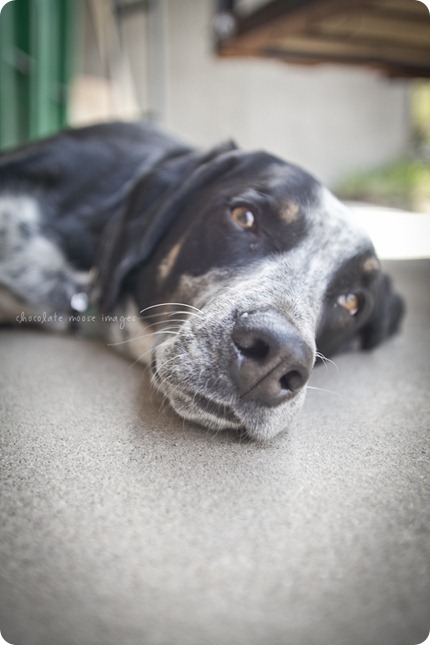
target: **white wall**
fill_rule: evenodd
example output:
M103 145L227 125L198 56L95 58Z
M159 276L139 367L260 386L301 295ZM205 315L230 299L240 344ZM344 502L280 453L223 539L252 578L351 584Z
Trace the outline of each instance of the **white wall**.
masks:
M277 61L229 58L220 60L212 52L211 17L215 2L211 0L163 0L166 20L165 104L161 120L173 131L199 146L208 146L224 138L232 137L245 149L263 148L305 167L332 187L346 174L358 169L373 167L406 151L408 136L408 81L389 80L368 69L320 65L313 67L292 66Z

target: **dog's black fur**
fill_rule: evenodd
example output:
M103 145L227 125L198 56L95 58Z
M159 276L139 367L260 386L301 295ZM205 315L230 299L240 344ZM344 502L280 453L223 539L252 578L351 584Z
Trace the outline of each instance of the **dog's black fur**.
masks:
M0 322L14 322L23 311L31 320L67 318L84 292L107 323L106 337L153 367L154 381L180 415L213 428L237 427L257 438L268 438L283 429L301 405L314 358L357 344L370 349L396 331L403 313L403 301L392 289L389 278L382 273L367 235L351 221L347 209L305 171L263 152L244 153L229 141L206 153L194 149L144 123L113 123L72 130L3 155L0 159Z

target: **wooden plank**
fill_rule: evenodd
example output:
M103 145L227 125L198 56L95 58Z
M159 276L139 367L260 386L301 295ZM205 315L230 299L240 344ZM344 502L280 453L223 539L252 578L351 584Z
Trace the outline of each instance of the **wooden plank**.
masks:
M284 40L280 39L273 41L262 47L254 48L250 47L238 50L228 50L224 53L232 55L260 56L267 57L272 53L273 57L289 59L300 56L304 59L322 62L342 61L342 57L346 61L352 61L356 64L375 65L387 67L392 64L397 68L413 68L421 72L417 75L422 76L426 69L430 70L430 65L424 61L430 61L430 47L425 48L400 48L395 45L389 48L381 49L378 42L355 43L351 38L347 43L343 40L338 41L332 38L309 38L290 37Z
M412 63L406 63L402 61L384 61L380 59L371 58L355 57L352 55L346 55L326 54L323 59L320 55L315 55L308 52L289 50L266 49L253 51L251 50L241 51L239 55L246 58L269 58L278 60L285 63L309 66L314 66L324 64L332 64L344 66L368 67L382 72L389 77L430 78L430 67ZM228 55L221 52L221 56Z
M429 13L424 4L415 0L362 0L362 7L368 10L376 9L388 11L391 13L396 12L400 14L405 12L412 16L421 17L429 17Z
M374 58L388 61L391 59L397 61L404 59L405 62L418 64L419 61L430 62L430 43L425 47L400 47L395 44L389 47L381 48L379 41L363 41L355 42L353 38L346 40L333 37L317 37L309 38L305 37L295 37L279 38L273 39L263 47L254 48L253 52L259 49L284 51L287 52L292 50L299 51L315 56L321 55L322 56L331 54L341 56L342 54L354 56L356 58Z
M239 42L244 45L253 45L264 44L268 38L281 34L293 34L303 31L308 24L310 19L319 19L337 12L345 7L345 0L274 0L246 17L236 16L236 30L234 36L218 42L219 49L233 42ZM350 7L358 6L362 0L349 0Z
M345 7L345 0L272 0L247 16L238 19L237 28L239 34L245 33L269 26L276 26L277 21L286 17L291 25L303 25L307 20L322 17L339 10ZM349 0L348 5L352 7L359 6L363 0Z
M322 35L333 36L337 38L348 38L366 39L379 42L382 47L387 43L393 45L413 47L425 47L430 44L430 18L426 21L407 20L405 17L399 18L394 14L379 15L375 13L368 13L354 10L346 11L341 15L328 17L313 23L307 27L307 33L311 35L315 33Z
M412 21L416 24L419 24L429 18L429 13L425 6L415 0L402 0L398 3L395 3L389 0L362 0L361 8L365 13L370 15L372 14L389 17L391 19Z
M335 54L340 56L343 52L358 57L384 57L387 61L390 57L397 61L403 56L409 61L420 62L430 65L430 37L424 45L406 41L402 45L397 42L387 42L383 48L379 38L367 38L364 33L355 38L352 33L348 33L348 39L343 32L339 36L335 33L319 33L315 31L309 34L285 34L282 25L278 25L270 31L266 26L264 37L252 38L250 34L245 38L239 38L225 44L222 51L226 54L234 52L239 55L240 51L277 50L292 50L305 52L308 48L311 55Z

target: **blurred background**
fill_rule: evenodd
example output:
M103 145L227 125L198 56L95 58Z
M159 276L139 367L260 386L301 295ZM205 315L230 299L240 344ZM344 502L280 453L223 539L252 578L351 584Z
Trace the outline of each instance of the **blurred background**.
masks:
M15 0L6 3L0 16L0 147L4 149L54 132L66 126L78 126L109 119L150 118L195 146L208 147L230 136L245 149L262 148L305 167L339 195L361 207L360 217L366 218L366 203L418 213L430 213L430 14L424 3L415 0ZM424 238L430 243L429 229L424 217L408 225L421 249L417 255L427 255Z

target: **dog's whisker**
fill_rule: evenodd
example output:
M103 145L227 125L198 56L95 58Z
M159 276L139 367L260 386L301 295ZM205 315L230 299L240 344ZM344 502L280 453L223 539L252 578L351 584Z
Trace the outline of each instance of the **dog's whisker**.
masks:
M161 402L159 408L159 412L160 414L164 412L164 410L168 404L168 399L167 395L163 393Z
M132 366L134 366L139 363L143 363L143 359L148 355L152 354L154 350L153 346L151 348L141 354L135 359L131 365ZM161 347L168 342L169 342L170 338L166 338L168 339L163 340L157 344L158 349L159 348ZM145 367L146 369L150 369L152 365L148 364ZM169 361L175 359L169 359L168 363ZM176 334L179 332L175 332ZM153 385L152 383L151 381L151 385Z
M163 369L167 366L172 363L174 363L181 359L185 357L185 354L180 354L176 355L176 354L170 358L165 359L160 363L159 361L158 364L159 369ZM162 345L167 343L169 339L167 339L161 343L158 347L158 348L162 347Z
M198 312L199 314L203 313L202 310L192 305L186 304L188 303L174 302L165 302L149 306L140 311L140 315L142 315L147 311L154 309L154 308L172 306L187 307Z
M139 320L145 321L154 318L165 316L167 318L176 315L184 315L190 317L199 317L201 314L191 311L179 310L175 310L171 312L160 312L147 315L143 315L139 316ZM185 319L182 321L185 322Z
M337 392L330 390L313 386L305 385L306 390L312 390L330 394L342 398L351 403L353 404L357 403L354 400L342 393Z
M160 370L165 369L169 364L177 362L178 358L175 356L162 362L162 364L158 366L157 373L157 378L158 379L153 382L154 387L161 388L165 383L169 382L170 378L170 374L167 374L164 378L160 378L159 374Z
M327 367L327 363L329 363L333 365L339 373L339 369L337 365L334 361L330 359L325 356L320 352L316 352L316 357L320 358L326 367Z
M180 329L180 325L177 325L174 327L171 326L171 323L179 323L183 324L184 321L181 319L172 319L168 320L162 320L153 322L145 326L149 329L160 325L167 324L170 326L169 327L165 329L176 329L176 330Z
M169 382L170 378L170 375L167 375L163 378L157 377L157 380L154 380L153 383L154 387L158 388L159 389L164 385Z
M150 348L145 352L141 354L131 363L130 368L134 367L135 366L140 363L144 365L145 370L147 370L151 368L150 364L145 364L147 363L141 359L144 359L148 354L152 354L153 348Z

